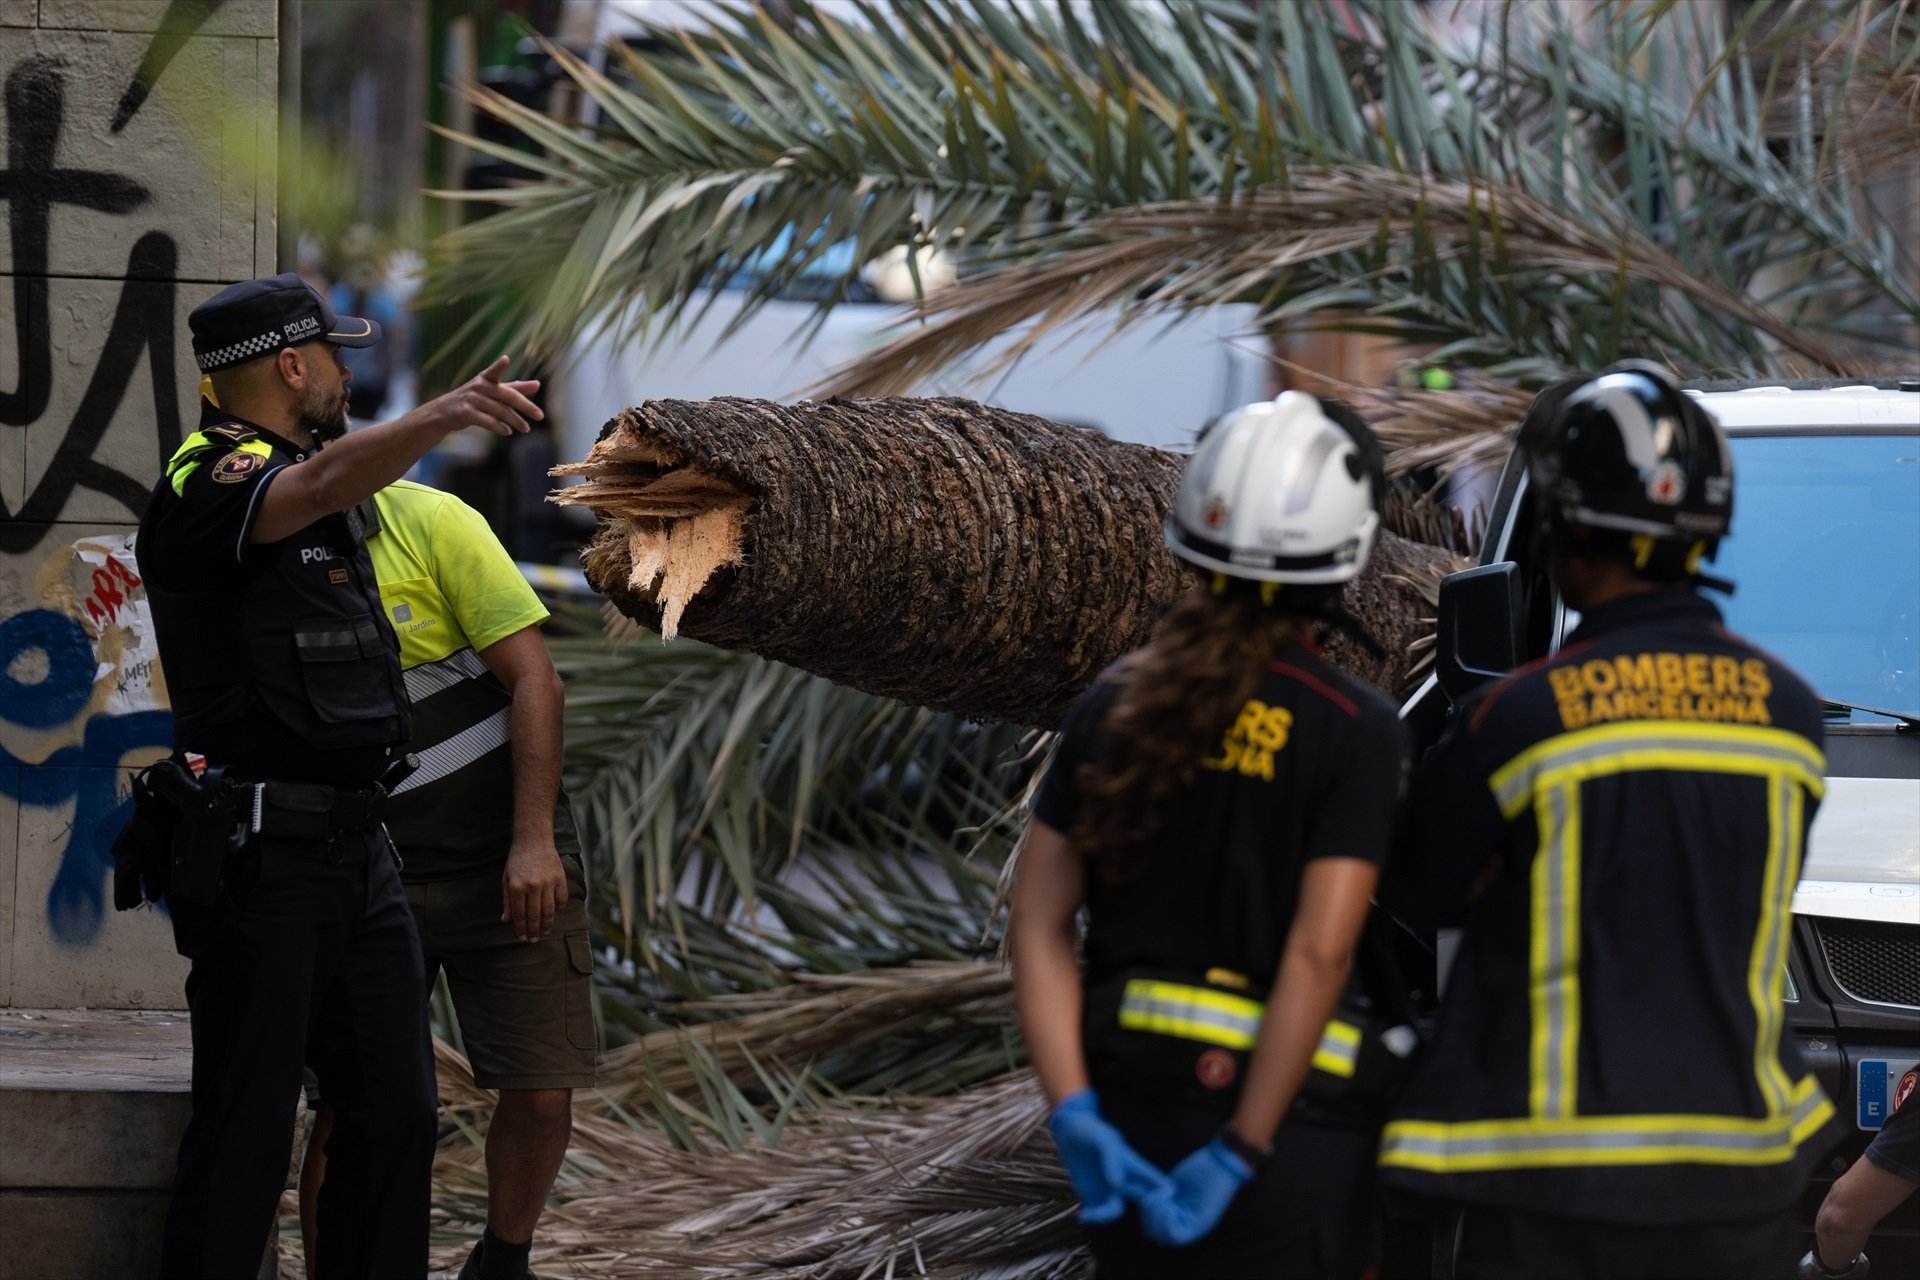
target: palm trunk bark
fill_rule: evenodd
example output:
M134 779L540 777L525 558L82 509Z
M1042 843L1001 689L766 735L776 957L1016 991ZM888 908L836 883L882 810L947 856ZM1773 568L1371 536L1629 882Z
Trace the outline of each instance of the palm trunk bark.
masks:
M1148 640L1159 611L1194 580L1162 544L1161 527L1183 465L1180 455L1112 440L1096 431L959 399L837 399L793 405L723 397L709 401L653 400L611 419L586 461L555 471L585 478L555 498L593 508L602 528L583 556L589 581L629 616L652 628L766 656L862 690L969 717L1052 727L1076 693L1116 657ZM1431 628L1423 586L1454 563L1446 551L1385 534L1365 575L1349 589L1346 603L1390 656L1381 661L1336 635L1329 657L1386 689L1402 684L1410 646Z

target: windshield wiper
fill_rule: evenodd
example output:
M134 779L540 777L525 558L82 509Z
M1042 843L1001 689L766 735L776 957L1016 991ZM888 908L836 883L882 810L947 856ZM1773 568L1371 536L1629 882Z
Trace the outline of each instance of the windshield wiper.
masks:
M1901 731L1920 730L1920 713L1897 711L1823 697L1821 701L1824 709L1829 715L1834 715L1860 712L1875 715L1902 722Z

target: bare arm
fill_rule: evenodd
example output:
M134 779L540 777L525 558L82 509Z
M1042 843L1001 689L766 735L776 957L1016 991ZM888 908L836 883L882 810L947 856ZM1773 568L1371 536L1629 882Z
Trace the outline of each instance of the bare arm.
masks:
M1075 916L1085 896L1085 869L1063 833L1036 819L1029 825L1019 856L1013 896L1010 932L1016 1006L1024 1042L1049 1102L1053 1104L1088 1087L1081 1033L1082 988L1076 951Z
M554 842L553 820L562 764L564 691L538 626L527 626L486 647L479 656L513 696L509 716L509 739L514 775L514 829L512 845L503 875L503 920L511 920L518 936L527 942L539 939L551 926L558 907L568 900L566 876Z
M1862 1157L1832 1185L1816 1216L1816 1251L1821 1264L1831 1271L1845 1269L1865 1245L1877 1225L1911 1196L1920 1185L1880 1168L1870 1160Z
M1265 1150L1306 1077L1311 1059L1341 995L1379 873L1377 865L1359 858L1329 857L1310 861L1302 875L1299 902L1251 1058L1244 1087L1230 1123L1237 1137L1254 1148Z
M508 360L503 355L467 383L386 423L350 434L273 475L260 499L260 509L250 534L252 544L272 543L290 537L323 517L348 510L398 479L448 433L476 424L503 436L528 431L528 419L541 420L543 412L527 398L540 386L537 381L504 381Z

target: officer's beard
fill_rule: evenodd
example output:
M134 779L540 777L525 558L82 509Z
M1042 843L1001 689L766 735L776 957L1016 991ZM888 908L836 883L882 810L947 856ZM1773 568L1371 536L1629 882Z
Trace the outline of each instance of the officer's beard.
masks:
M315 398L311 402L304 397L299 409L299 418L301 427L319 443L330 442L343 436L348 431L348 398L344 390L330 400Z

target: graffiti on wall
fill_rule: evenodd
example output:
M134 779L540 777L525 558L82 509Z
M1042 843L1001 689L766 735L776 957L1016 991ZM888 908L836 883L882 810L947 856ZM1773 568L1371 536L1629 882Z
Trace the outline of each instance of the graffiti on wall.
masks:
M50 935L64 945L86 945L97 936L106 918L112 842L129 814L120 767L150 760L170 747L172 727L148 607L132 552L133 532L80 539L49 557L38 576L44 604L0 620L0 721L29 733L48 750L37 759L22 759L0 744L0 786L22 806L55 809L71 805L73 814L45 904Z
M73 159L79 135L119 134L138 117L167 67L225 0L173 0L106 119L69 118L73 70L59 54L32 50L5 69L0 194L11 256L8 319L0 328L0 343L12 342L14 386L0 386L0 441L17 442L30 428L54 435L51 456L15 511L0 497L0 555L8 556L7 616L0 619L0 792L27 812L72 816L35 855L57 860L44 900L46 932L59 946L87 946L99 936L108 916L112 842L126 817L125 769L153 759L171 746L171 723L148 610L132 550L132 523L144 508L151 479L182 439L176 322L180 252L168 230L129 226L125 265L105 324L90 331L79 350L55 350L50 252L76 210L132 222L150 202L150 191L138 178ZM81 490L105 496L125 512L126 528L77 538L57 527ZM102 440L124 404L151 430L152 451L135 466L102 457ZM135 389L141 357L147 364L147 387Z
M133 213L148 197L142 185L114 173L62 168L57 158L65 114L65 74L53 58L31 57L9 71L5 81L6 168L0 170L0 202L6 203L13 258L14 341L21 385L11 391L0 390L0 426L24 430L40 421L49 407L53 385L49 290L45 281L54 210L65 204L111 213ZM0 508L0 551L17 552L35 545L42 531L33 526L57 519L77 487L108 494L137 516L145 504L147 485L95 458L101 438L128 390L140 355L149 355L158 465L182 440L176 387L174 322L176 249L171 235L155 229L139 237L131 247L120 299L87 386L63 433L52 461L18 513Z

